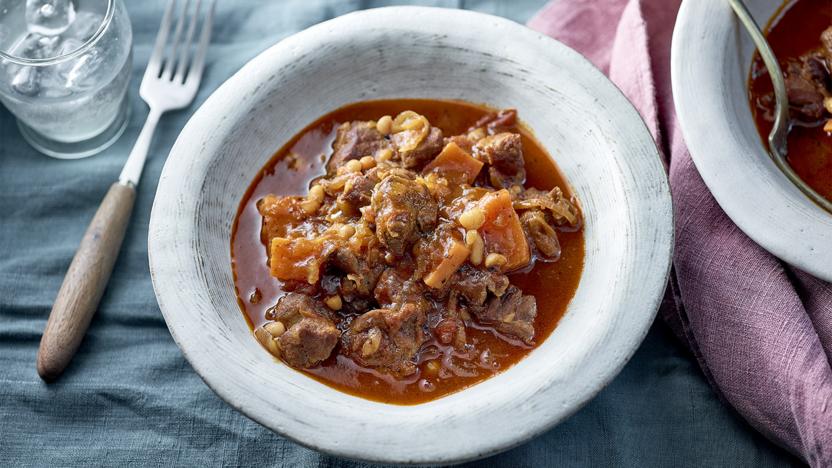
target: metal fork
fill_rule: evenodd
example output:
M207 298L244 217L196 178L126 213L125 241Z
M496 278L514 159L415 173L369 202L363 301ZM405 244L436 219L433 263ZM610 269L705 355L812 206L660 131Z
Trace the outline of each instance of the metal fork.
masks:
M175 26L171 32L177 0L170 0L166 7L152 53L140 87L140 95L150 108L147 119L118 179L110 188L85 233L70 265L49 316L41 341L37 359L37 371L44 380L49 381L58 377L71 360L80 344L103 294L122 243L135 200L136 191L154 132L162 113L187 107L196 95L202 76L212 28L215 0L210 0L204 9L197 0L191 9L189 0L183 1ZM203 17L198 42L194 45L194 37L200 17Z

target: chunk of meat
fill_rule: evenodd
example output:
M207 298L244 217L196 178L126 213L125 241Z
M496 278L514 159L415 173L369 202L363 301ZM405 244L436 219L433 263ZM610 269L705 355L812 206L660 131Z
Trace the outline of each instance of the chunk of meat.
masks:
M433 332L439 342L445 345L452 345L457 348L461 348L465 346L466 342L465 324L463 320L453 317L441 319L433 329Z
M358 364L398 375L410 375L416 371L415 356L420 347L427 339L424 328L426 318L424 311L414 304L408 303L395 310L387 309L378 309L367 312L354 320L343 335L344 347Z
M384 269L377 252L360 257L348 248L341 247L334 250L330 258L331 264L345 274L341 279L339 289L340 294L349 301L357 297L371 297L379 277Z
M404 133L393 134L391 138L393 142L398 148L398 153L404 167L410 169L417 169L422 167L434 158L443 149L444 141L442 131L437 127L431 127L426 137L413 149L404 149L400 144L398 136Z
M351 121L339 126L333 146L334 153L327 164L327 169L330 174L335 173L337 168L350 160L359 159L364 156L373 155L380 149L393 148L390 143L377 129L375 123L368 121Z
M320 288L320 283L309 284L305 279L301 280L282 280L282 289L286 292L293 292L313 296L319 292Z
M483 223L479 230L485 244L485 250L489 253L497 253L503 255L507 261L503 267L503 271L508 271L526 266L530 260L530 253L528 243L517 213L512 206L511 196L506 189L495 192L489 192L479 200L478 205L484 212L485 218Z
M517 120L517 113L515 109L505 109L495 113L491 113L478 120L473 126L472 129L485 127L489 134L493 134L501 132L516 126Z
M489 165L488 174L491 185L498 188L508 188L514 185L522 185L525 181L526 175L523 156L521 135L514 133L503 132L483 138L473 148L474 156Z
M425 298L425 289L422 283L418 279L414 279L412 273L406 269L397 266L385 269L380 276L376 284L374 292L374 296L377 302L384 308L395 309L406 303L410 303L419 304L419 307L425 310L429 309L430 305Z
M289 365L299 368L307 368L312 367L329 357L338 341L340 335L324 305L306 295L295 293L290 293L279 300L273 310L274 326L265 326L256 332L260 340L266 344L270 351L275 352L274 344L280 357ZM274 340L269 344L268 339Z
M804 59L802 74L808 79L817 85L820 92L824 95L828 95L829 91L827 85L827 81L829 77L824 58L822 53L815 52L807 55Z
M459 146L451 140L443 149L438 156L425 167L422 172L423 174L436 173L449 180L458 184L462 183L469 184L473 183L482 168L484 163L474 158Z
M338 205L341 209L350 214L354 214L358 212L360 208L369 205L371 202L372 191L378 181L374 173L370 174L354 173L346 181L342 192L337 199Z
M809 122L815 122L823 116L824 110L823 102L826 90L824 84L826 71L819 62L817 57L805 57L800 60L788 60L784 73L791 114L793 118Z
M557 225L564 225L577 226L580 222L580 216L577 207L565 198L560 188L556 187L548 192L533 188L527 189L520 193L517 198L513 203L514 209L518 211L533 210L531 209L548 211Z
M523 228L540 258L551 261L556 260L560 257L561 249L555 229L550 225L544 212L536 209L524 212L520 217Z
M438 208L427 187L402 171L392 171L374 188L371 203L372 209L375 213L376 235L381 244L397 257L401 257L419 236L423 232L431 231L435 226L438 212Z
M282 321L288 328L298 320L304 317L314 315L329 319L333 318L328 308L319 301L304 294L296 293L290 293L281 297L275 305L270 311L270 317L276 321Z
M537 314L536 301L533 296L523 295L519 288L510 285L505 294L500 297L492 297L484 307L472 307L468 309L482 322L493 326L500 332L517 338L527 344L532 344L535 332L534 327L534 321Z
M460 271L451 288L458 293L469 304L479 306L485 304L487 298L490 293L498 297L503 295L506 291L509 285L509 280L507 276L503 274L489 270L484 270L471 267L466 264Z

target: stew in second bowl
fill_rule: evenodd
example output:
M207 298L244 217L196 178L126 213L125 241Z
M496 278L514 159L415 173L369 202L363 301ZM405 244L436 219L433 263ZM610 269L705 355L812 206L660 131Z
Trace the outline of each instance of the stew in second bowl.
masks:
M785 3L771 21L766 29L767 38L780 62L786 83L790 107L791 127L788 138L788 163L805 182L823 197L832 201L832 3L828 0L798 0ZM750 73L750 100L758 130L764 143L773 125L775 102L770 78L759 54L755 54Z

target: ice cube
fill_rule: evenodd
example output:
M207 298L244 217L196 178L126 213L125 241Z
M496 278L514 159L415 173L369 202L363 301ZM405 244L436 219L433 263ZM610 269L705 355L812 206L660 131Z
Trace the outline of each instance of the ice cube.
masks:
M13 48L12 53L18 57L30 59L42 59L55 57L58 53L58 48L60 44L60 38L56 36L47 36L37 33L29 33Z
M76 14L75 19L66 31L62 35L62 37L76 39L85 42L90 39L102 24L103 22L103 16L94 12L86 11L80 11Z
M75 18L75 7L72 0L26 0L26 5L25 16L29 32L38 33L45 35L52 36L58 35L62 33L71 25Z
M38 67L24 66L21 67L15 72L11 81L11 86L13 90L22 95L30 97L37 95L40 90L40 83L39 76L41 71Z
M90 88L94 86L96 82L96 78L95 74L101 64L104 60L104 55L100 48L93 48L76 58L61 64L58 73L64 81L66 87L73 91L82 91Z
M66 81L57 72L49 68L47 68L41 71L40 84L40 96L47 98L61 98L69 96L73 93L72 89L66 86Z
M60 96L71 94L72 90L68 86L68 77L79 60L80 56L60 62L51 66L45 67L42 79L42 95L50 97L62 97ZM66 39L61 43L56 55L63 56L72 53L83 45L82 41L75 39Z

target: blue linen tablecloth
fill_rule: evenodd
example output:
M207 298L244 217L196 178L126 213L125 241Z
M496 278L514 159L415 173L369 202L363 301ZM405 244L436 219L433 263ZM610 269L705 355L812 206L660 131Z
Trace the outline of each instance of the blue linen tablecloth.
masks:
M195 104L187 110L165 116L157 132L126 239L108 289L75 360L57 383L46 385L37 376L34 363L41 333L62 278L87 224L110 184L115 180L147 113L138 96L138 87L164 5L162 1L127 2L134 30L134 73L130 91L132 116L125 136L105 153L81 161L60 161L41 156L23 142L10 113L0 108L0 342L0 466L91 466L251 465L352 467L365 465L321 454L285 440L234 411L208 389L185 360L169 334L155 300L148 271L146 241L149 216L156 185L166 155L189 116L214 89L253 56L284 37L316 23L353 10L387 5L380 1L297 0L220 2L205 78ZM663 323L656 322L638 352L611 385L566 422L521 447L477 463L483 466L740 466L769 467L796 465L800 463L751 430L735 413L716 399L692 358L675 342ZM412 3L468 8L525 22L545 1L441 0Z

